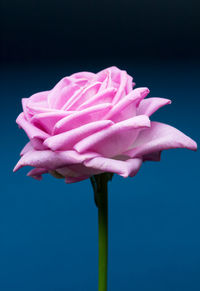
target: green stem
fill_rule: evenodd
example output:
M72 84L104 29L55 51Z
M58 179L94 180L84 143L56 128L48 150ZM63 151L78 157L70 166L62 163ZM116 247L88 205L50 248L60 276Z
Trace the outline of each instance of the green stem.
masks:
M108 195L107 184L110 179L107 173L106 173L94 176L91 180L93 186L95 197L95 201L98 208L98 220L99 238L98 236L99 244L99 274L98 287L98 291L107 291L107 272L108 250Z
M101 193L101 200L102 204L98 207L98 215L99 235L99 273L98 290L101 291L106 291L107 289L107 267L108 247L108 205L107 186L107 182L106 184L105 191Z

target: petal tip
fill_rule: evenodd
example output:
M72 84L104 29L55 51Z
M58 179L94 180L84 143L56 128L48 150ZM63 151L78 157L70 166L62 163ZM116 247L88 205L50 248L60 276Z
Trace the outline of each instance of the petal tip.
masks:
M192 141L190 149L194 151L197 151L198 147L196 142L193 140Z
M145 87L140 88L141 90L141 95L146 97L150 92L149 88Z
M19 162L15 165L15 166L13 170L14 173L19 170L22 166Z
M173 102L172 101L171 99L165 99L164 105L169 105ZM163 97L163 99L164 99L164 98Z

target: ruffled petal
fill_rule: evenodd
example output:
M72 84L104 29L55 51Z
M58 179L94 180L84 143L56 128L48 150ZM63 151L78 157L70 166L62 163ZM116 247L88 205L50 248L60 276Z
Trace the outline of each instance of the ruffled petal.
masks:
M89 168L97 169L102 171L103 172L108 172L115 173L125 178L129 176L134 177L142 165L142 159L137 159L139 158L133 159L129 159L125 161L122 161L108 158L102 157L95 157L97 158L92 158L94 159L84 161L84 165Z
M177 129L169 125L157 122L151 122L151 128L141 131L131 149L124 154L126 154L131 157L141 157L145 155L150 155L157 152L157 153L163 150L177 148L186 148L192 150L197 150L197 143Z
M150 126L150 121L148 117L144 115L140 115L142 116L137 116L133 118L120 122L91 135L84 139L79 142L74 146L75 150L81 153L89 151L96 152L106 157L112 157L120 154L126 150L135 140L140 130Z
M138 115L144 114L145 115L150 116L156 111L160 108L168 104L171 104L171 100L163 98L160 98L155 97L151 98L148 98L141 101L138 107L137 112Z
M102 120L98 121L92 122L65 132L52 136L48 138L44 141L44 145L54 151L59 150L67 150L72 149L73 145L77 143L79 141L96 132L98 132L107 127L113 125L113 122L108 120Z

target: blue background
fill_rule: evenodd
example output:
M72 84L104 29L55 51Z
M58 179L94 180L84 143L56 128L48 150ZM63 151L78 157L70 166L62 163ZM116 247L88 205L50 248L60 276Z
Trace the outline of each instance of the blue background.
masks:
M138 86L148 86L151 91L150 96L171 98L173 102L152 116L152 120L169 123L183 131L199 143L199 83L200 75L198 62L184 60L162 61L151 59L139 61L115 59L115 64L108 61L81 62L51 63L43 63L4 66L1 70L1 157L0 210L0 290L69 290L92 291L97 290L98 270L98 239L97 210L93 200L92 188L89 180L82 182L68 185L62 180L57 180L47 174L41 182L25 176L29 168L25 168L14 174L12 170L18 159L20 150L27 141L27 136L15 125L15 119L21 111L21 99L41 90L49 89L61 78L74 72L84 70L97 71L114 64L125 70L133 76ZM144 163L136 177L124 179L115 175L114 179L109 185L109 243L108 290L144 291L148 290L157 291L193 291L200 290L200 230L199 152L178 149L163 152L161 162L157 163L150 162Z

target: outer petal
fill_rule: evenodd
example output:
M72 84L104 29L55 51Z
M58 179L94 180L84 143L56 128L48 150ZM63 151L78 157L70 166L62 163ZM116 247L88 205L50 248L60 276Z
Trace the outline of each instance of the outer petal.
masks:
M35 150L34 149L31 143L32 142L28 142L24 147L20 153L20 156L22 156L28 152L29 151Z
M163 98L160 98L154 97L152 98L148 98L141 101L138 107L137 112L138 115L144 114L145 115L150 116L156 111L163 106L168 105L166 104L171 104L171 100Z
M25 118L27 119L25 120L29 120L32 116L31 112L29 112L29 109L27 107L28 101L29 103L29 98L22 98L21 103L22 101L22 106Z
M149 93L149 89L147 88L137 88L132 91L122 99L116 104L113 107L110 111L105 117L106 119L110 119L114 121L115 122L117 122L136 116L136 110L138 105L140 101L146 97Z
M102 129L112 125L113 123L112 121L106 120L99 120L101 121L97 121L89 123L79 127L60 134L55 135L48 138L44 141L44 145L53 150L53 151L58 150L62 150L71 149L73 146L75 144L84 138L98 131L98 132L102 130Z
M56 134L68 131L69 130L79 127L85 124L99 120L101 120L105 116L107 112L111 109L112 105L108 103L104 103L106 104L101 104L85 109L81 111L76 111L72 114L68 116L57 122L54 128L53 134Z
M55 170L58 168L73 164L82 163L85 159L89 159L98 155L94 153L89 153L80 155L80 154L74 151L53 152L49 150L39 151L34 150L32 151L27 153L23 155L13 170L14 172L21 168L25 166L30 166L38 168L44 168L48 170Z
M141 115L118 123L99 132L93 134L82 140L74 146L77 151L81 153L88 151L97 152L106 157L112 157L120 154L126 150L135 140L137 136L140 129L145 128L150 126L150 122L148 117L144 115Z
M197 145L195 141L194 141L189 137L184 134L180 131L173 127L166 124L155 122L151 122L151 128L143 130L139 135L135 142L130 150L124 153L132 157L140 157L152 154L166 149L181 148L185 148L193 150L197 150Z
M97 158L92 158L94 159L84 161L84 165L87 167L100 170L103 172L108 172L115 173L119 175L124 177L133 176L137 173L142 163L142 159L137 159L139 158L134 159L130 159L125 161L123 161L112 159L101 157L95 157Z
M18 117L16 121L19 126L24 129L24 130L30 139L34 138L34 137L38 138L43 139L47 138L49 135L47 133L36 127L25 119L23 111Z
M29 176L37 180L41 180L42 178L42 174L48 173L48 170L41 168L36 168L32 169L32 170L28 172L27 176Z

